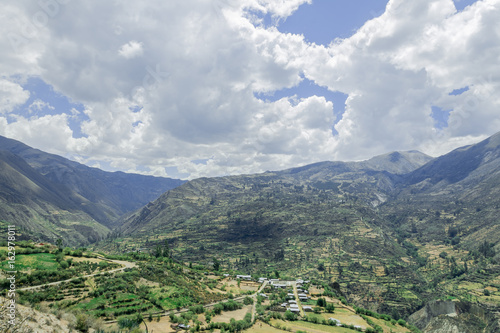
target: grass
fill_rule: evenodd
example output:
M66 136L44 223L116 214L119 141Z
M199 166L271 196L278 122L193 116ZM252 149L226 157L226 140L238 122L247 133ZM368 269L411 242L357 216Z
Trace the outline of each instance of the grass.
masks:
M274 326L278 325L283 329L289 328L293 333L299 330L304 331L311 333L323 332L330 333L351 333L355 331L347 328L325 325L310 323L311 322L300 321L286 322L282 320L272 320L271 323Z
M15 263L17 271L22 271L24 272L34 270L53 270L57 268L58 264L55 259L55 255L46 253L36 253L38 254L22 255L17 255ZM6 268L6 262L4 262L3 267L4 271Z
M283 333L283 330L278 329L260 321L257 321L252 327L244 331L244 332L249 333Z
M335 309L334 313L324 313L320 315L325 319L332 317L339 320L342 324L351 325L358 325L364 327L364 328L369 326L363 318L362 318L358 315L346 309L340 308L336 308L338 309Z
M233 318L238 321L239 320L243 320L246 314L251 311L252 307L250 304L249 306L245 306L241 309L233 311L225 311L223 312L219 315L215 316L212 318L212 322L220 322L229 323L232 318Z

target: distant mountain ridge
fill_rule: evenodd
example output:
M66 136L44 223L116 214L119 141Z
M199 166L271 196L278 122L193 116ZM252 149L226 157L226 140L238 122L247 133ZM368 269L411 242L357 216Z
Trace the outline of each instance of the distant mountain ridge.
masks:
M213 196L218 198L235 196L250 197L263 186L272 188L275 182L283 182L285 187L298 186L310 186L317 189L339 191L338 187L344 182L356 187L369 188L371 193L363 199L374 202L381 199L377 192L390 191L393 187L393 179L409 170L413 170L421 166L426 162L432 160L432 157L416 151L409 152L395 152L375 157L369 160L360 162L322 162L286 170L250 175L195 179L171 191L167 192L154 202L141 209L125 220L120 230L131 234L136 227L144 228L145 223L157 221L166 224L176 220L175 216L183 218L176 208L170 205L177 203L186 209L190 202L189 198L194 196L208 199ZM204 210L196 204L188 209L199 214ZM274 191L284 190L282 187ZM189 199L184 201L180 198Z
M41 175L27 164L23 159L9 152L0 150L0 220L3 224L15 225L20 234L21 239L26 237L41 240L63 238L67 244L83 244L97 241L105 236L109 232L108 228L98 223L90 216L81 210L81 206L86 204L86 200L64 186L53 183Z
M119 217L140 207L155 199L166 191L184 183L182 180L125 173L121 172L106 172L96 168L92 168L67 159L32 148L18 141L0 136L0 150L5 161L9 161L10 165L13 169L26 172L25 178L31 182L43 184L44 189L40 194L40 198L36 198L35 193L30 192L30 199L43 201L50 204L85 215L85 220L92 220L105 227L96 229L108 230ZM19 197L19 194L3 191L3 198L7 201L14 197ZM13 216L5 215L0 215L0 219L7 220L12 220ZM21 218L18 213L16 218Z
M168 190L176 187L186 182L176 179L130 174L119 172L106 172L96 168L92 168L56 155L47 153L30 147L20 142L0 136L0 149L9 151L24 159L27 163L44 176L53 182L64 185L88 200L89 204L84 210L101 223L108 225L121 215L139 208Z
M195 179L165 193L156 200L125 217L117 230L118 241L102 242L99 246L106 250L134 251L139 248L153 248L167 239L176 256L184 261L209 262L214 257L233 269L243 271L250 269L261 272L272 267L277 270L299 272L309 277L321 278L323 272L312 268L316 265L334 273L331 278L346 287L352 298L385 312L411 313L436 296L436 274L455 276L474 263L463 252L477 258L479 251L495 257L491 260L500 260L500 226L497 219L500 206L500 133L479 143L457 149L436 159L416 151L387 153L362 162L322 162L286 170L247 175ZM402 277L411 297L385 287ZM349 271L366 274L361 284L356 275L347 278L342 273L348 267ZM440 267L443 255L452 250L461 257L450 257L445 267ZM365 299L369 293L377 300ZM428 259L433 270L427 271ZM495 271L497 266L487 268Z

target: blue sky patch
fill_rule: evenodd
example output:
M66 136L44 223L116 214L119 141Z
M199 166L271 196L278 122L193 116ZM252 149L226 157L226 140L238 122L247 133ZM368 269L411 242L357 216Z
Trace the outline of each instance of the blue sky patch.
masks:
M30 96L26 103L16 108L12 113L18 115L28 118L35 116L55 115L64 113L68 115L68 123L73 132L73 138L87 137L82 133L80 125L83 121L88 121L89 119L87 115L83 112L85 108L82 104L73 102L67 97L55 91L53 88L38 77L30 77L23 86L24 89L30 92Z
M319 44L327 45L337 38L347 38L351 36L369 20L379 16L384 13L388 0L351 0L347 1L329 0L313 0L312 5L301 5L297 11L278 26L278 30L284 33L303 34L307 42L312 42Z
M460 95L465 92L469 90L469 86L464 87L459 89L456 89L449 93L449 95L455 96Z
M459 12L468 6L478 1L476 0L454 0L455 7L456 7Z
M437 129L443 129L447 127L448 127L448 123L449 115L452 110L444 110L441 108L436 106L432 106L432 117L434 120L436 130Z

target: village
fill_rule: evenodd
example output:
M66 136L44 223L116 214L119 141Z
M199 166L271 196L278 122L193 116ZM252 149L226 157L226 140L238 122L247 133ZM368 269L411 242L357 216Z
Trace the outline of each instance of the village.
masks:
M411 332L407 328L393 320L387 319L370 318L358 313L356 309L331 296L324 296L325 290L322 285L314 285L311 281L302 279L290 280L271 279L263 277L255 278L249 275L235 275L223 274L219 280L219 286L235 296L226 302L244 302L233 310L217 312L220 303L203 305L204 312L194 316L187 314L194 309L183 309L174 313L170 312L170 329L177 332L183 330L194 332L202 330L208 330L212 332L240 331L236 323L247 320L247 326L241 326L246 332L255 333L277 333L281 331L300 332Z

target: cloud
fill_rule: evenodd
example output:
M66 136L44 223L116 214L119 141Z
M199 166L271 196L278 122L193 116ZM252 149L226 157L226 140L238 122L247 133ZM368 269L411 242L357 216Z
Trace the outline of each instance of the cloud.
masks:
M30 95L29 91L24 90L19 84L9 81L5 79L0 79L0 114L8 113L13 111L16 107L24 104L28 100Z
M56 109L49 103L45 102L39 99L37 99L30 105L29 105L28 109L30 113L34 113L39 112L44 110L45 109L52 110Z
M76 139L72 137L72 131L68 125L68 118L65 113L60 115L48 115L39 117L35 116L28 118L20 116L15 116L15 121L10 123L4 118L0 116L0 134L12 138L22 138L24 143L36 147L44 147L44 151L64 155L69 151L81 153L87 143L82 139Z
M143 55L144 50L143 49L143 44L139 42L133 40L121 46L118 52L120 56L121 56L127 59L130 59Z
M419 148L434 153L445 153L450 146L445 142L470 143L498 130L500 116L493 111L498 109L498 99L492 93L498 86L500 69L498 65L499 38L500 24L492 18L500 16L500 1L479 1L461 12L457 12L451 0L434 0L414 2L390 0L384 15L369 21L350 38L338 40L327 47L317 46L314 51L315 56L303 59L306 76L331 90L344 92L349 95L344 116L335 127L339 133L336 157L357 159L364 158L390 150ZM441 131L435 130L432 115L432 105L451 110L448 127ZM477 87L458 96L449 96L450 91L469 85ZM444 148L428 150L432 146L440 146Z
M0 118L0 132L45 150L70 154L81 161L123 170L165 175L173 167L193 177L256 172L279 169L325 160L361 159L396 149L418 149L437 154L457 145L474 141L498 130L500 123L497 92L500 84L499 0L482 0L458 13L451 0L404 1L390 0L383 15L369 21L349 38L336 40L328 46L308 43L299 35L281 33L276 27L262 24L264 15L277 22L291 15L302 5L312 4L309 0L280 1L276 0L156 1L145 3L88 1L58 2L58 10L49 15L43 8L26 1L9 3L0 14L0 73L0 99L10 100L2 104L0 112L9 114L10 119ZM37 76L72 101L83 104L85 116L76 117L73 110L53 110L47 115L49 99L37 99L31 108L37 115L29 117L12 114L15 107L26 102L31 93L21 86L24 77ZM304 77L319 85L348 95L344 113L336 120L332 104L321 95L301 99L291 96L275 101L262 101L254 96L298 86ZM451 111L446 128L436 130L432 116L432 106ZM83 137L76 139L67 122L82 119L80 126ZM448 95L452 91L467 86L471 89L459 95ZM41 12L47 15L46 23L33 19ZM20 78L18 84L7 80L14 76ZM333 125L339 135L332 135ZM192 162L202 159L207 163Z

